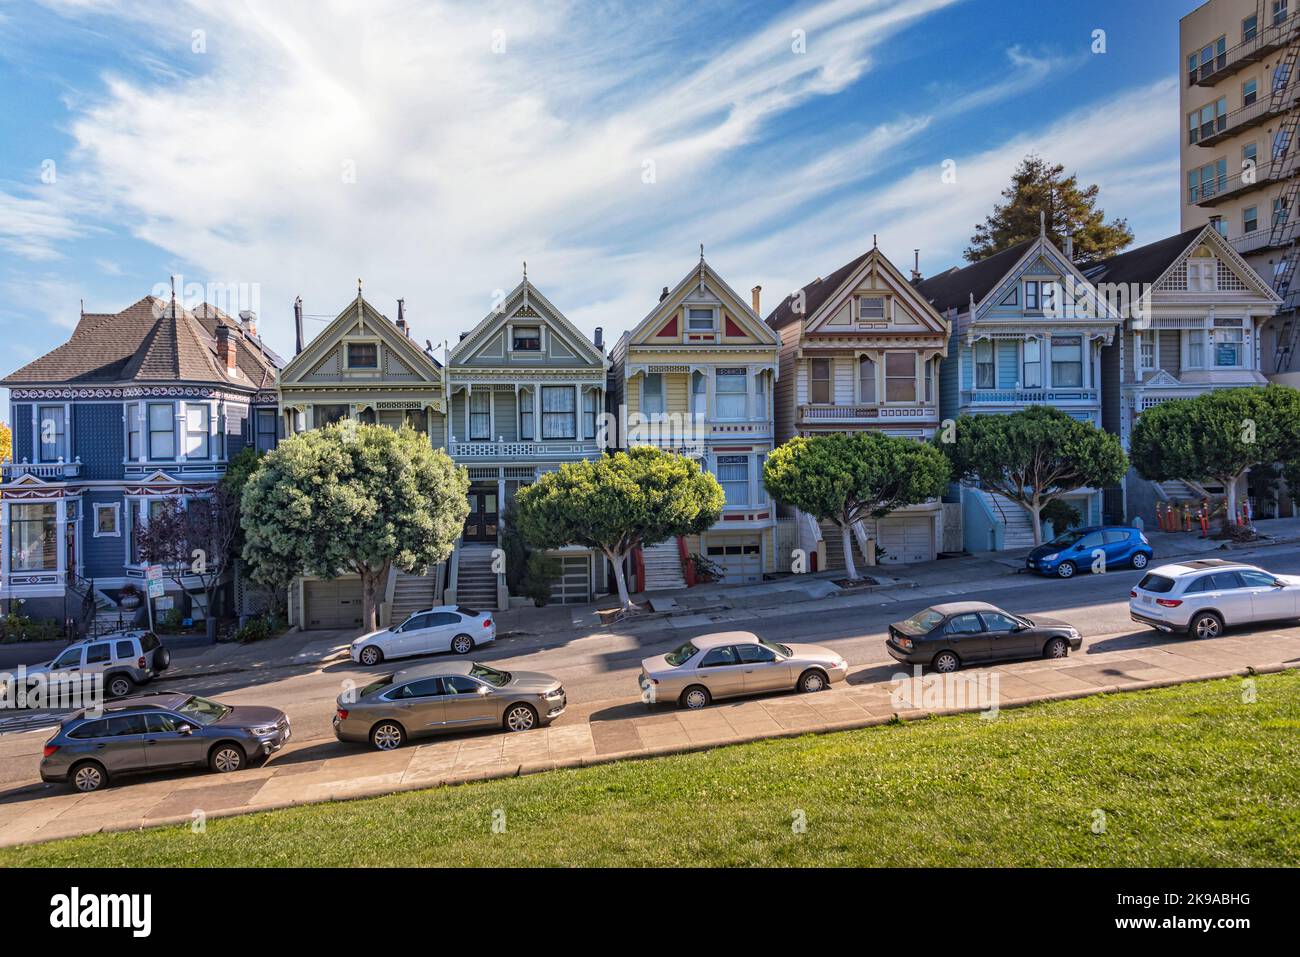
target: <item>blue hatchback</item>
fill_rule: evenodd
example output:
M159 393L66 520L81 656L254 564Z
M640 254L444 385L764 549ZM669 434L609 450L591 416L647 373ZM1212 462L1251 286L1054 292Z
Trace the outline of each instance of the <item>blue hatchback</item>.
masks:
M1145 568L1153 554L1150 543L1139 529L1125 526L1093 526L1072 529L1058 536L1050 542L1036 547L1027 556L1026 565L1029 570L1062 578L1072 578L1078 570L1103 571L1124 565L1139 569Z

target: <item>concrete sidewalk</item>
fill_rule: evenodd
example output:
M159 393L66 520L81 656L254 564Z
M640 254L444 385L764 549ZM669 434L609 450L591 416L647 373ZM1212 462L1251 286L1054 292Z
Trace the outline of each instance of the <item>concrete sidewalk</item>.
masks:
M326 740L293 743L265 765L228 776L198 773L129 780L104 792L85 795L42 784L25 785L0 793L0 845L30 843L84 834L193 822L198 816L217 817L332 800L364 797L478 780L690 751L766 738L852 729L940 714L1010 708L1036 703L1238 675L1275 672L1300 665L1300 635L1260 632L1204 641L1165 639L1158 645L971 669L951 676L895 677L896 666L885 664L857 669L846 684L816 695L786 694L719 704L695 713L631 702L591 712L584 722L514 734L493 731L444 738L386 753Z
M170 667L158 680L165 681L198 676L207 676L260 668L291 667L321 663L345 656L349 644L357 633L352 631L326 631L290 632L275 638L247 644L220 643L193 649L180 649L173 652Z

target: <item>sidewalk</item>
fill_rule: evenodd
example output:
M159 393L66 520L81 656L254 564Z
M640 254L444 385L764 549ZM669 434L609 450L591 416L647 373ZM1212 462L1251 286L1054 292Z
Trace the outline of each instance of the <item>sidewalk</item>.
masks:
M202 675L222 674L258 668L291 667L320 663L345 655L348 645L357 632L339 630L329 631L290 632L275 638L247 644L221 643L190 649L173 650L171 665L159 680L163 681Z
M443 738L386 753L321 739L291 745L265 765L227 776L199 773L131 781L101 793L84 795L41 784L24 785L0 794L0 845L30 843L84 834L193 822L196 813L217 817L325 801L356 798L629 759L692 751L768 738L853 729L941 714L1013 708L1039 702L1282 670L1300 664L1300 636L1256 632L1202 642L1171 638L1150 646L969 670L952 675L894 679L895 665L885 664L855 670L848 684L812 696L792 693L716 705L695 713L631 702L595 711L583 722L513 734L491 731Z

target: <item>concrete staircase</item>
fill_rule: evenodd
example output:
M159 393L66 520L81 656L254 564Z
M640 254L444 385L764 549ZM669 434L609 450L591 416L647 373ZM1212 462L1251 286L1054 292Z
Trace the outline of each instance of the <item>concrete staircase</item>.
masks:
M1188 482L1181 480L1171 480L1157 483L1167 499L1172 502L1189 501L1199 501L1200 497Z
M666 541L643 549L643 556L646 580L641 589L647 592L685 588L686 584L682 569L679 547L674 537Z
M1003 526L1003 550L1010 550L1034 547L1034 541L1032 520L1027 510L1017 503L1002 495L979 488L976 493L982 496L991 513Z
M390 621L394 625L399 624L407 619L413 613L441 604L436 592L437 567L430 569L426 575L409 574L399 570L395 579Z
M498 605L497 590L497 576L492 570L492 554L495 546L488 544L462 544L459 549L456 589L456 600L458 604L478 610L496 610Z
M825 570L846 570L844 556L841 530L835 523L827 521L819 523L822 538L825 544L826 566ZM851 545L856 569L859 575L866 574L867 562L857 535L851 535Z

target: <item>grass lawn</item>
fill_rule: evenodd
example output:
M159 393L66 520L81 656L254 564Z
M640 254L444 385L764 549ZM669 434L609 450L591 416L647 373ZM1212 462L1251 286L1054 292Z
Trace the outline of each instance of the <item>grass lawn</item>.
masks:
M1198 865L1254 866L1300 864L1300 672L1255 678L1256 703L1243 703L1243 681L1235 679L1010 710L991 721L972 715L724 748L698 753L213 820L202 835L183 827L94 836L0 851L0 865L132 866L261 865L1004 865ZM504 812L505 832L493 833L494 812ZM804 833L792 827L799 811L807 821ZM1093 833L1101 810L1105 817L1104 833Z

